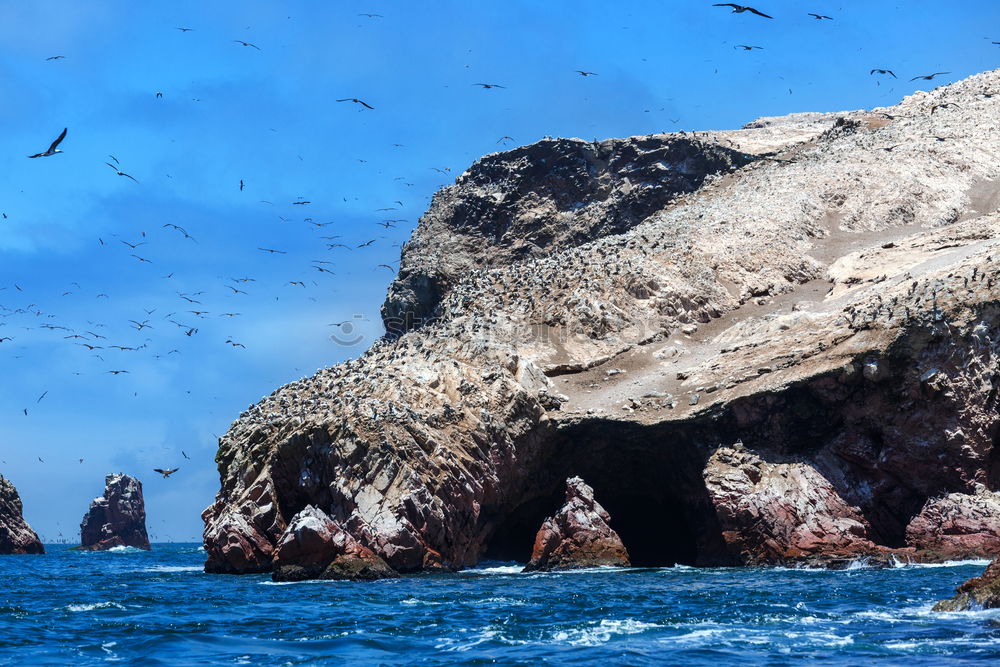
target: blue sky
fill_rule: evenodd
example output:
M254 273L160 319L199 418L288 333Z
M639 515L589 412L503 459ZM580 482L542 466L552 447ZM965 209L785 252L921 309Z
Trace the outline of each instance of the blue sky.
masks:
M918 74L948 70L941 84L998 66L1000 6L995 0L883 2L764 0L754 4L773 21L696 1L618 2L261 2L1 2L0 13L0 245L0 338L0 370L0 471L19 487L29 522L47 539L78 539L79 521L109 472L133 473L144 482L150 533L154 540L199 541L202 511L216 492L215 441L242 410L281 384L361 353L382 330L377 313L392 273L376 265L393 263L432 195L508 134L519 145L547 136L610 137L679 130L733 129L760 116L888 105L929 83L907 81ZM65 126L70 128L60 155L31 160L25 156L44 150ZM348 319L362 342L344 347L329 338ZM154 467L181 467L168 481L151 472ZM900 78L869 76L874 67L893 69ZM112 155L138 183L114 173ZM334 101L358 96L375 109ZM733 48L738 43L765 47L748 53ZM830 15L833 21L815 21L807 12ZM377 224L388 219L403 220L390 229ZM506 86L485 91L477 82Z

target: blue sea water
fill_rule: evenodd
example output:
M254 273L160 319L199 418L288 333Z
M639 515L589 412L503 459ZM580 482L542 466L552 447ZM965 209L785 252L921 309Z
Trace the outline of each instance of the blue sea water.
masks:
M153 665L226 664L244 665L359 664L539 664L718 665L723 664L800 665L803 661L852 666L877 661L897 665L996 664L1000 659L1000 610L942 614L930 612L932 602L949 595L958 583L981 572L985 562L878 570L699 569L684 567L636 570L596 570L558 574L520 574L514 564L496 564L449 575L421 575L373 583L332 582L272 583L267 575L233 576L205 575L201 568L205 555L196 544L156 544L152 552L124 551L86 554L51 545L47 556L0 557L0 664L77 665L132 662Z

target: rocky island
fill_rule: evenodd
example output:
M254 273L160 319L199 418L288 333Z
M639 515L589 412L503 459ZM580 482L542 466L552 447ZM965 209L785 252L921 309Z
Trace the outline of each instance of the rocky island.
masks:
M692 565L843 564L862 558L875 562L996 556L1000 518L1000 71L991 71L878 109L760 119L737 131L666 134L599 141L551 139L482 158L437 195L403 250L400 270L382 309L387 335L360 357L284 386L240 415L218 444L220 491L203 515L207 572L274 572L296 578L322 576L337 558L399 572L460 569L490 558L527 561L546 544L565 501L566 479L580 477L621 543L620 564L639 566Z
M117 547L132 547L145 550L151 550L145 524L146 516L141 482L130 476L118 473L106 476L104 494L93 500L81 524L81 550L94 551L108 550Z
M24 520L22 503L19 495L13 484L0 475L0 555L23 554L44 554L44 548L37 535Z

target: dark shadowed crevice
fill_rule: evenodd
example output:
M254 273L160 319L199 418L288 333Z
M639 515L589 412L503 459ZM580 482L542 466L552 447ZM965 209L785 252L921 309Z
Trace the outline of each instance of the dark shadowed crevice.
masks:
M527 561L530 557L535 535L545 518L553 515L562 504L566 478L578 475L594 488L595 498L611 515L610 525L620 535L634 566L659 567L680 564L701 566L731 564L702 475L708 452L693 445L691 441L659 428L619 422L595 421L574 426L559 433L549 456L541 462L543 469L536 473L533 488L549 491L521 502L498 519L484 555L488 559Z
M988 457L987 465L988 477L987 483L990 491L1000 491L1000 427L996 427L991 442L991 448Z

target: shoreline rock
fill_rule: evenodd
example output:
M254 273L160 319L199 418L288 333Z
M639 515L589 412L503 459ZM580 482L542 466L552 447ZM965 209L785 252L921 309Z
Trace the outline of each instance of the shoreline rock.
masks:
M545 571L599 567L627 567L631 565L627 551L620 537L610 526L611 517L595 499L593 489L578 476L566 480L566 497L564 506L553 516L544 521L536 536L531 559L523 571Z
M1000 608L1000 559L993 561L987 568L983 575L966 581L956 589L957 595L951 599L939 601L933 608L934 611L944 612L949 611L966 611L976 609L985 609Z
M10 481L0 475L0 555L45 554L44 548L37 535L23 518L23 505L17 490Z
M77 549L88 551L102 551L117 547L132 547L144 550L151 550L145 523L146 517L141 483L136 478L119 473L106 475L104 495L94 499L81 523L81 544Z
M335 580L356 580L369 581L400 576L384 560L359 542L324 512L310 505L295 515L278 542L275 553L272 577L273 581L298 581L310 579Z

